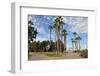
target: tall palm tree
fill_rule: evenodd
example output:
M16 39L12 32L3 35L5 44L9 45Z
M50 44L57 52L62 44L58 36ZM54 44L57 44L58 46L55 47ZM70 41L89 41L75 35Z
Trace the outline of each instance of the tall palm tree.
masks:
M67 48L66 44L67 38L66 40L67 36L66 38L67 32L64 28L62 31L62 35L64 36L64 49L66 52Z
M63 27L65 23L64 24L63 19L62 17L61 24L61 36L60 34L61 38L61 43L63 43L63 37L62 33ZM60 50L63 51L63 44L60 44Z
M74 39L73 38L71 39L72 43L72 49L74 49Z
M51 35L53 27L54 26L49 25L49 27L48 27L50 30L50 50L51 48Z
M55 19L53 27L55 28L55 39L56 43L55 41L57 50L57 56L58 54L61 50L61 42L62 44L61 39L61 26L62 26L64 22L63 23L63 18L60 16L59 16Z
M78 50L80 50L80 40L82 39L79 35L76 39L78 43Z
M54 29L55 35L55 50L57 50L57 42L56 44L57 36L56 38L57 33L56 22L54 22L53 27L54 28L56 29Z
M57 52L59 52L60 51L59 46L60 34L60 18L62 17L57 17L54 22L54 27L56 31L55 30L57 37Z
M81 48L80 44L80 40L82 40L82 39L79 35L78 40L79 38L79 51Z
M73 32L74 37L73 40L74 38L75 50L77 49L77 39L76 41L77 33L75 32Z

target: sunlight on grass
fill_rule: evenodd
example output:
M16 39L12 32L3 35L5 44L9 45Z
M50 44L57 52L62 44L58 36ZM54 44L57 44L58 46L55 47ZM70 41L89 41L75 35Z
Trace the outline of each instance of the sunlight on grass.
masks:
M29 55L29 57L35 54L39 55L43 55L51 57L61 57L66 55L66 53L58 52L60 53L54 52L30 52Z

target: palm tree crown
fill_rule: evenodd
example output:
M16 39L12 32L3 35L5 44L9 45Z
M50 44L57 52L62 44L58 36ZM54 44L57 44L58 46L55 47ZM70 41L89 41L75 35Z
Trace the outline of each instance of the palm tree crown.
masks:
M62 35L67 35L67 32L64 28L62 31Z

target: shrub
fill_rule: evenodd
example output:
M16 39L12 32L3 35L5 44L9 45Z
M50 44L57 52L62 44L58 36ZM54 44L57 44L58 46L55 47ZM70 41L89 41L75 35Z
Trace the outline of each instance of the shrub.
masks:
M88 50L86 48L84 51L83 49L80 53L80 56L84 58L88 58Z

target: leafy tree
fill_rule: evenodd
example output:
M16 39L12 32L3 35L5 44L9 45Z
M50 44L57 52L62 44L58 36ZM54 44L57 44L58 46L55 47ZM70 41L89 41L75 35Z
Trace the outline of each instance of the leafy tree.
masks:
M32 45L33 39L35 39L38 33L36 28L35 30L34 26L33 28L32 25L34 25L31 19L30 21L29 19L28 24L28 54L30 50L31 52L32 50Z

